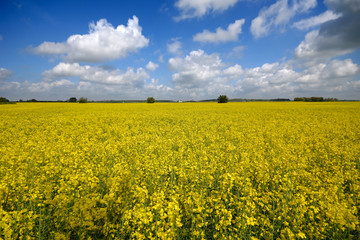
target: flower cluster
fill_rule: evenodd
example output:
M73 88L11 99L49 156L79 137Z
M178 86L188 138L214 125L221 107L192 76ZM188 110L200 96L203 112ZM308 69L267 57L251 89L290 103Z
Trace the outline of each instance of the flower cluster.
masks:
M210 103L109 104L101 103L78 104L64 103L23 103L1 106L0 148L0 239L278 239L347 239L360 237L359 211L360 201L360 103L287 103L253 102L220 104Z

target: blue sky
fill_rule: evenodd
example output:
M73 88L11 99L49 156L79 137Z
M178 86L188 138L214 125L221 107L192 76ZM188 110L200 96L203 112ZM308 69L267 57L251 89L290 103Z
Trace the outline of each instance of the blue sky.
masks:
M222 93L231 98L286 98L319 96L343 99L360 99L360 0L266 0L262 1L238 0L161 0L154 1L136 0L112 1L39 1L1 0L0 5L0 95L9 99L66 100L72 97L86 97L90 100L102 100L145 99L152 95L155 99L192 100L216 98Z

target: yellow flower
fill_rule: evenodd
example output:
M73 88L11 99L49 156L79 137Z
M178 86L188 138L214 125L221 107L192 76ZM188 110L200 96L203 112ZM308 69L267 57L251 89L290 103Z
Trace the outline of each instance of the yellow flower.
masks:
M89 239L91 235L114 239L207 239L260 239L277 238L294 239L299 238L324 239L336 233L350 240L359 234L359 206L360 176L358 160L360 153L360 104L356 102L322 103L317 104L303 103L244 102L221 105L214 103L159 103L154 105L142 104L117 104L19 103L15 105L0 107L2 121L0 142L0 239L30 239L34 237L62 239L76 238Z

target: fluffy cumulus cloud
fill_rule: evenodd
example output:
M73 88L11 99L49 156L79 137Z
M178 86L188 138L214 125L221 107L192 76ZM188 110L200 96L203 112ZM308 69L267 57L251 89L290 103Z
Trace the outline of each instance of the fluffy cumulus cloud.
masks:
M182 45L178 38L174 38L167 44L167 48L168 52L176 55L180 55L181 53L181 49Z
M172 88L170 87L159 83L159 80L155 79L151 79L150 81L147 81L143 89L141 94L144 96L152 96L156 98L157 99L168 99L172 100L172 99L168 97L174 95L174 92Z
M59 88L66 88L75 86L75 84L74 83L70 81L65 79L60 79L62 80L58 80L51 82L43 82L45 81L33 83L26 82L27 86L28 85L27 89L31 92L45 92L50 91L56 88L57 89L59 90Z
M244 69L236 82L236 87L241 95L246 97L261 98L289 97L306 96L342 97L343 92L350 94L344 98L357 98L357 93L360 89L360 67L349 59L345 60L333 60L326 63L320 63L312 66L301 71L295 71L290 64L286 63L281 64L277 63L267 63L260 67Z
M223 72L225 75L230 77L231 78L238 79L243 74L243 70L241 66L237 64L233 65L235 66L231 66L223 70Z
M108 60L112 60L126 57L130 52L134 52L148 45L149 40L142 35L142 28L140 27L138 18L135 15L133 18L128 20L128 26L120 25L115 28L105 19L101 19L96 24L92 22L89 26L90 29L88 34L80 35L79 34L70 36L66 42L44 42L37 47L32 49L34 53L39 54L62 55L65 60L73 62L100 62Z
M211 55L206 54L203 50L192 51L191 53L184 58L169 58L169 69L176 72L172 76L172 83L176 86L182 88L198 88L215 81L219 80L221 69L223 65L219 57L215 54Z
M55 79L60 78L66 77L79 76L83 75L87 71L91 69L91 67L87 65L86 66L82 66L81 67L79 63L65 63L61 62L52 69L46 71L42 73L42 76L45 81L49 82Z
M305 90L316 88L320 88L330 90L328 91L333 91L337 89L341 89L350 84L352 79L358 74L360 69L357 64L353 63L351 59L344 60L333 60L327 63L320 63L313 66L305 70L300 77L296 79L296 83L298 83L301 88Z
M318 1L314 0L297 0L291 1L290 5L288 0L277 0L275 3L268 7L261 10L258 16L254 19L252 21L250 29L254 37L257 38L263 37L269 34L272 30L286 26L293 17L297 14L305 12L315 7Z
M284 97L288 97L294 89L293 83L300 74L295 71L290 66L286 64L272 63L266 63L259 67L245 69L240 79L236 83L237 88L241 89L242 94L248 97L263 98Z
M237 3L238 0L178 0L175 4L175 6L181 11L180 16L179 16L174 19L178 21L180 20L198 17L201 17L210 12L223 11L233 6Z
M175 73L172 74L172 79L170 83L174 86L173 89L174 94L180 98L188 99L190 98L197 99L214 98L221 94L229 94L229 96L235 96L236 88L232 82L239 78L242 73L242 67L239 65L229 66L225 65L217 54L208 54L201 49L193 51L183 58L178 57L169 59L168 68Z
M42 73L43 80L39 82L32 82L28 81L20 82L5 82L0 85L0 95L6 96L13 100L19 100L15 97L20 96L24 99L28 99L35 98L39 100L43 99L46 100L65 100L73 96L85 96L92 100L105 100L113 99L117 100L124 99L137 99L146 98L146 96L153 96L157 99L166 99L173 94L173 89L160 83L157 79L151 79L148 73L142 68L135 69L129 68L125 71L104 66L99 66L81 65L78 63L61 62L53 68Z
M214 54L208 55L202 50L193 51L184 58L177 57L169 59L169 69L174 71L171 82L174 86L173 91L186 98L212 98L224 93L232 97L261 98L273 98L282 97L291 98L311 94L327 97L356 98L357 93L360 89L360 67L350 59L342 60L333 60L326 62L317 64L299 71L292 66L293 61L281 63L266 63L259 67L245 69L238 64L230 65L223 63L219 56ZM342 96L344 91L348 92L349 96Z
M151 61L150 60L146 66L146 70L147 69L150 71L154 71L160 66L158 64L154 63Z
M171 58L169 61L169 68L175 72L172 76L172 84L174 84L174 89L184 95L202 97L213 97L225 93L231 96L242 97L261 97L280 96L284 95L288 96L289 92L294 90L293 82L301 75L292 69L290 65L275 63L270 64L268 63L260 67L244 69L240 65L236 64L230 66L222 62L218 55L213 54L209 55L202 50L193 51L184 58Z
M59 78L74 77L79 77L83 81L102 84L109 85L120 85L124 87L130 87L140 88L144 86L146 79L150 77L147 72L142 68L138 68L135 72L133 68L129 68L124 72L118 69L112 70L110 71L106 69L99 67L92 67L88 65L83 66L78 63L65 63L61 62L56 66L53 69L45 71L42 75L44 80L45 81L49 82Z
M237 20L233 23L228 26L226 30L225 30L221 28L217 28L215 33L205 30L202 32L195 35L194 34L193 41L206 42L218 43L223 42L236 41L238 40L238 36L242 31L242 26L245 22L245 19L240 19L242 20Z
M360 88L359 66L353 63L351 59L347 59L343 61L339 60L333 60L327 63L321 63L314 65L303 72L301 76L296 81L296 92L301 92L309 94L323 96L327 97L331 97L341 95L346 91L345 99L357 99Z
M306 35L305 40L301 42L295 51L295 55L297 58L310 60L323 59L327 59L349 53L360 47L360 1L356 0L326 0L325 2L336 14L341 16L334 20L322 24L319 29L311 32Z
M125 71L97 66L83 65L76 63L60 63L50 70L43 72L43 81L37 82L11 82L5 81L0 86L0 95L10 93L28 99L33 98L52 99L56 98L64 100L72 96L86 96L95 100L103 100L105 95L107 100L112 99L139 99L139 96L153 96L158 99L197 99L195 100L214 98L221 94L225 94L232 98L275 98L280 97L289 98L307 96L337 97L343 99L357 99L360 88L360 66L349 59L342 60L336 59L314 64L300 70L293 67L294 61L266 63L259 67L245 68L238 64L231 65L224 63L217 54L208 54L201 50L190 52L187 56L170 58L168 64L169 69L173 72L170 83L161 83L156 79L151 79L148 73L142 68L135 69L129 68ZM79 81L73 81L75 77Z
M1 68L0 66L0 80L4 80L8 78L12 75L12 71L8 70L9 69Z

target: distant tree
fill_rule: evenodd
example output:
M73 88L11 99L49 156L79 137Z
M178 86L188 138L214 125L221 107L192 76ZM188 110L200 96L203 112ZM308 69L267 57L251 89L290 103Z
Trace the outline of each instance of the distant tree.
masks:
M330 102L334 102L339 100L336 98L325 98L324 101Z
M37 102L37 100L35 99L29 99L31 100L27 100L27 102Z
M77 102L77 98L76 97L73 97L69 98L68 102Z
M298 101L313 102L334 102L339 100L336 98L331 98L315 97L296 97L295 96L294 101Z
M84 97L80 97L79 102L80 103L87 103L88 101L88 99Z
M218 103L227 103L229 99L228 98L226 95L220 95L217 99Z
M290 101L290 99L286 98L275 98L277 99L272 99L269 101L281 102L286 101Z
M155 98L151 97L148 97L146 101L148 103L155 103Z
M322 102L324 100L323 97L311 97L311 101L314 102Z
M0 103L7 103L10 101L8 99L4 97L0 97Z
M15 104L15 102L10 102L7 98L3 97L0 97L0 104Z

